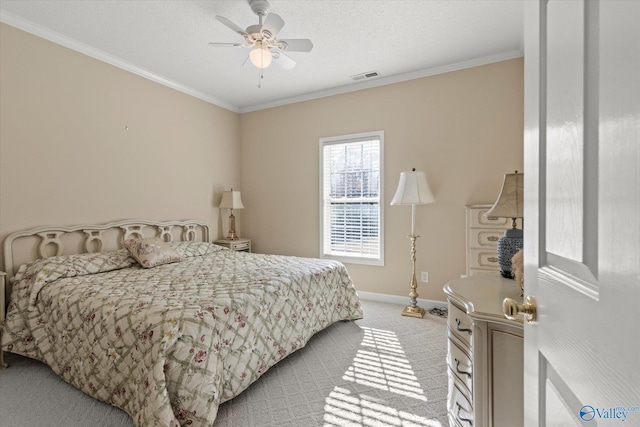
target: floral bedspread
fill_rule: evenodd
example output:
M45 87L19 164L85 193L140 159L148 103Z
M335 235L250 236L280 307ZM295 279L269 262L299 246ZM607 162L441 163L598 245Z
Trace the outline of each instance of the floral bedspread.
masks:
M219 404L236 396L280 360L305 345L312 335L337 321L362 318L362 310L353 285L344 266L336 261L235 252L207 243L172 243L173 247L185 257L182 262L143 269L123 250L111 252L46 258L22 266L16 275L2 339L2 349L43 361L65 380L90 395L128 411L137 426L212 426Z

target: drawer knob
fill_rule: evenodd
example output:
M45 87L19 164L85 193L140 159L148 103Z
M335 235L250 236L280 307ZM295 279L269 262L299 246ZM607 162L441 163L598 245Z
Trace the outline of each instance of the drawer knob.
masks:
M524 304L519 304L513 299L509 298L505 298L503 302L503 308L504 316L508 319L512 320L516 320L519 314L523 314L528 324L536 321L537 309L537 305L535 299L531 296L527 296L525 300Z

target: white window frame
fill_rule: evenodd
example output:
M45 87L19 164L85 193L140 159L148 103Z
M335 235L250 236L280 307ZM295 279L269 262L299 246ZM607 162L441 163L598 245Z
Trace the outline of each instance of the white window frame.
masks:
M320 258L331 259L346 263L384 266L384 153L384 131L369 132L339 136L332 137L320 138L319 143L319 182L320 186L319 197L320 201L319 206L320 221L319 222ZM378 206L379 210L378 215L379 220L378 227L379 253L377 257L369 257L344 254L332 254L325 246L325 222L330 219L325 217L325 202L324 151L324 147L330 145L350 143L355 143L370 140L379 140L380 159L379 172L379 187Z

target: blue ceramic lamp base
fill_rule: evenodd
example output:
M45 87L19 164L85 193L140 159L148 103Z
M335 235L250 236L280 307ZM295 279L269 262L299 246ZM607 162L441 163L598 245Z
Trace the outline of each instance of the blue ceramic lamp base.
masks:
M523 233L521 229L513 228L505 231L505 233L503 237L499 239L497 247L498 255L498 260L501 270L502 277L513 279L511 258L521 249L523 248Z

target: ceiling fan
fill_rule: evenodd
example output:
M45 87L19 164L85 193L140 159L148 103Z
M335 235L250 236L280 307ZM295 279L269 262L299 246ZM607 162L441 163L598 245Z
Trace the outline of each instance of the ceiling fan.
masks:
M215 16L217 20L244 38L246 43L208 43L212 46L222 46L244 48L252 48L248 58L253 65L260 69L264 69L274 62L284 69L292 69L296 63L291 58L284 54L285 51L294 52L308 52L312 50L314 44L308 39L277 39L277 35L284 25L284 21L278 14L268 12L270 5L268 0L248 0L251 9L259 18L259 24L249 26L245 30L223 16Z

